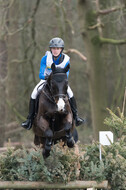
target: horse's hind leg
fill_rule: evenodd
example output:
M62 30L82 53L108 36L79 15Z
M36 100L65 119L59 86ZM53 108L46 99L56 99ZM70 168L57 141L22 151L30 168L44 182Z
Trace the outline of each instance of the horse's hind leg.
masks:
M75 144L78 140L78 133L76 128L74 128L72 134L73 138L75 142Z
M34 144L36 145L40 145L40 141L39 136L38 137L35 133L34 140Z
M67 145L69 148L73 148L75 143L72 137L71 130L71 124L69 123L67 123L65 127L66 137Z
M53 133L51 129L47 129L49 130L45 131L45 145L43 150L43 154L44 158L48 157L50 154L52 143L52 141Z

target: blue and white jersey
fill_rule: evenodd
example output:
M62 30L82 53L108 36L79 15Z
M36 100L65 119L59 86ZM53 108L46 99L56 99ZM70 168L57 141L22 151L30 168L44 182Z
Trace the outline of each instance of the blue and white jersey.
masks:
M52 72L51 67L51 66L54 62L57 68L58 67L65 68L70 62L70 57L67 55L63 53L62 54L64 55L64 59L63 59L61 63L60 61L61 55L55 60L54 60L51 52L49 51L47 51L45 55L45 56L42 57L40 65L40 69L39 78L45 80L45 76L50 74ZM69 74L69 70L67 73L67 77Z

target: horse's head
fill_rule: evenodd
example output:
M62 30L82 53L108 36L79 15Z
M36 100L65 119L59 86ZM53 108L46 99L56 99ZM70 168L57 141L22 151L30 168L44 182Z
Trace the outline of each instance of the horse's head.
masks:
M69 63L65 68L56 67L54 63L53 63L51 68L52 70L51 76L50 79L50 89L53 97L57 105L57 109L59 112L63 112L65 109L65 99L67 96L68 82L67 75L67 71L68 71L70 67Z

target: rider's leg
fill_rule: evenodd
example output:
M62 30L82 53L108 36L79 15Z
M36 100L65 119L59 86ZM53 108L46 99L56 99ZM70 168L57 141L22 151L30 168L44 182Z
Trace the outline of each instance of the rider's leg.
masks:
M76 126L78 126L86 122L85 121L85 120L79 117L78 114L77 108L76 101L74 97L73 93L70 87L68 85L68 90L67 91L69 98L69 100L71 108L73 115L74 120L75 118L75 122Z
M41 80L36 86L33 91L31 95L29 106L29 113L27 119L27 120L22 123L22 127L23 127L28 130L30 130L32 127L33 122L35 114L35 102L39 89L40 91L43 85L43 82L46 82L43 80Z
M30 130L32 128L33 118L34 120L35 108L35 99L30 98L29 107L29 113L27 119L27 120L22 123L22 127L23 127L28 130Z

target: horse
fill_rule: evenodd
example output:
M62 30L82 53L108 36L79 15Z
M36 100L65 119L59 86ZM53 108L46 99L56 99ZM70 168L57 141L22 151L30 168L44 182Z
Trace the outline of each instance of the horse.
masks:
M51 67L52 71L45 83L39 95L38 110L37 114L34 120L33 127L33 131L35 135L34 138L34 144L37 145L42 145L43 150L42 153L44 158L48 157L50 154L51 149L52 145L56 143L61 139L69 148L73 148L75 144L75 141L77 141L76 137L78 138L76 129L75 128L75 122L74 122L72 113L71 109L67 92L68 87L68 83L67 72L69 69L69 63L65 68L55 67L57 66L53 63ZM76 136L74 141L72 134L76 134L73 136Z

